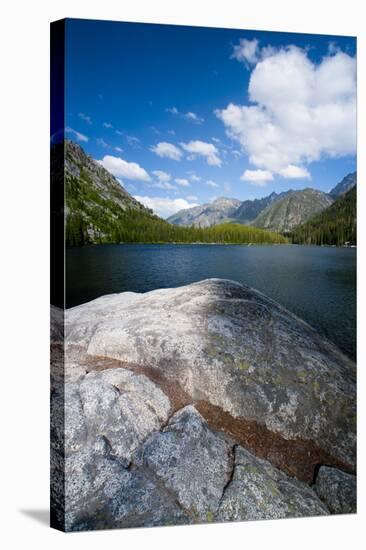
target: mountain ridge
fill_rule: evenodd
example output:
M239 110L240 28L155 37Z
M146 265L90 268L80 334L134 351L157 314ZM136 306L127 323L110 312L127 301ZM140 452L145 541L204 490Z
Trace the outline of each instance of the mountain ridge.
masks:
M355 185L357 180L357 173L355 172L347 175L327 193L308 187L301 190L290 189L279 193L274 192L260 199L239 201L239 206L235 209L220 209L219 201L227 200L234 201L238 199L228 199L221 197L210 203L205 203L189 209L182 210L167 218L168 223L187 226L192 225L199 227L207 227L219 222L229 222L245 224L277 231L289 232L297 225L304 223L317 213L330 206L337 197L345 193Z

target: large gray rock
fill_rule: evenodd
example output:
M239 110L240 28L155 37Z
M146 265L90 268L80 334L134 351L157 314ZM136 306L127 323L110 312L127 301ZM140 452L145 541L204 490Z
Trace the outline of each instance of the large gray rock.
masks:
M337 469L326 466L321 466L316 478L315 489L320 498L325 502L331 512L337 514L355 513L357 506L356 483L356 476L348 474Z
M69 349L77 349L88 358L114 359L144 370L145 374L158 372L163 381L181 389L190 401L206 404L199 411L213 405L223 416L215 413L219 430L234 424L239 442L287 472L311 482L316 464L325 463L352 470L355 462L355 364L304 322L259 292L232 281L212 279L179 288L162 289L143 294L125 293L105 296L66 312L66 338ZM262 445L264 439L271 444Z
M118 458L108 439L102 432L82 441L80 447L70 447L65 462L65 531L99 529L197 523L204 522L289 517L328 514L328 510L311 488L302 482L290 478L266 462L258 459L223 435L213 432L202 417L193 406L187 406L173 415L161 430L155 430L131 455L131 461L127 466L125 461ZM85 422L82 412L74 410L81 424ZM105 410L101 409L100 417L105 417ZM96 377L104 375L99 372Z
M168 425L160 432L154 433L142 447L139 461L142 467L147 469L164 482L164 485L176 494L179 502L184 509L194 520L207 521L217 512L224 488L230 478L233 465L232 448L234 444L220 435L215 434L210 430L202 417L193 406L187 406L172 417Z
M160 290L141 295L128 293L106 296L67 311L65 315L66 344L64 369L62 353L55 357L52 380L52 464L54 479L52 498L58 525L69 531L102 528L131 527L317 515L354 509L354 478L338 468L351 471L354 466L354 409L355 403L354 364L306 324L260 293L231 281L209 280L180 288ZM319 464L332 464L332 468L318 468ZM302 480L312 482L317 471L316 483L311 486Z
M65 491L66 503L65 526L66 531L163 525L183 524L190 523L190 518L186 515L173 496L162 485L143 472L127 470L116 458L107 442L103 436L98 436L94 441L85 447L82 451L72 454L66 460Z
M289 477L266 461L257 458L241 447L235 447L235 465L232 480L226 490L221 503L218 515L219 521L236 521L262 519L275 519L293 517L302 517L328 514L329 510L320 500L314 492L307 484Z

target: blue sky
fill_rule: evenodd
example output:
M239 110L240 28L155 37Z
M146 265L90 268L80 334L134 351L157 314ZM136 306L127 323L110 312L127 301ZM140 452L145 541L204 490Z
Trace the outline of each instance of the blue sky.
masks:
M356 108L356 70L355 57L356 43L355 38L313 35L81 20L68 19L66 26L66 136L75 141L116 176L130 193L165 217L181 208L210 201L219 196L252 199L291 188L300 189L309 186L327 191L348 173L355 170Z

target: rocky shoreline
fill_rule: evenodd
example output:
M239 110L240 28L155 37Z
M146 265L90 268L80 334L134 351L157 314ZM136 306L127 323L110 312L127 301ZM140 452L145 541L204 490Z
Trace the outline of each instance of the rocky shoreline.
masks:
M53 439L52 464L55 481L52 490L52 505L61 527L68 531L102 528L147 526L308 516L356 512L355 448L356 440L356 365L307 324L261 293L233 281L210 279L179 288L161 289L142 294L128 292L104 296L65 312L65 354L54 354L52 374ZM53 329L53 347L62 346L63 330ZM59 409L66 411L64 417L56 414Z

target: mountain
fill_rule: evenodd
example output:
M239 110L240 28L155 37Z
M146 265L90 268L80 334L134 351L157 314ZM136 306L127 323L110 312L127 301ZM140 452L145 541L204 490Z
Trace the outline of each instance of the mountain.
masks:
M86 154L80 146L66 139L65 148L64 176L65 180L66 217L67 220L66 229L67 242L71 245L99 242L109 238L116 231L116 222L121 216L125 217L133 212L149 218L153 217L152 211L146 208L132 197L114 177L96 161Z
M272 192L270 195L260 199L248 200L243 201L240 205L238 209L232 214L232 219L240 223L250 223L269 205L273 203L281 198L291 191L278 194L276 192Z
M185 226L208 227L224 221L230 220L234 213L242 203L237 199L233 199L222 197L220 197L212 202L180 211L169 217L167 221L173 224Z
M357 172L353 172L355 173L351 173L346 176L331 190L329 194L335 199L345 193L351 189L356 185L357 181Z
M329 195L314 189L308 188L303 190L286 192L284 196L268 205L257 217L251 224L258 227L274 231L278 231L284 233L291 231L296 226L305 222L315 214L329 206L334 201Z
M356 186L354 186L348 191L340 195L332 205L313 217L307 222L295 228L291 234L292 242L300 244L313 244L320 245L324 244L333 245L343 245L347 242L351 244L356 244L357 240L357 234L356 227L357 223L356 208Z
M276 231L288 231L296 225L305 221L320 210L330 205L333 199L324 193L311 189L307 189L300 191L289 190L278 194L274 192L264 198L244 201L222 197L210 203L201 205L188 209L182 210L168 218L169 222L177 225L185 226L207 227L224 222L230 222L250 225Z
M193 243L197 242L210 243L282 243L287 241L283 236L265 230L238 224L226 224L203 228L178 226L171 224L155 215L131 196L115 178L96 161L86 154L80 146L70 141L55 146L57 150L52 150L51 159L58 156L64 163L66 230L66 246L80 246L85 244L130 242L159 243ZM229 211L241 203L234 199L219 199L218 209L225 208ZM54 165L60 166L60 161Z

